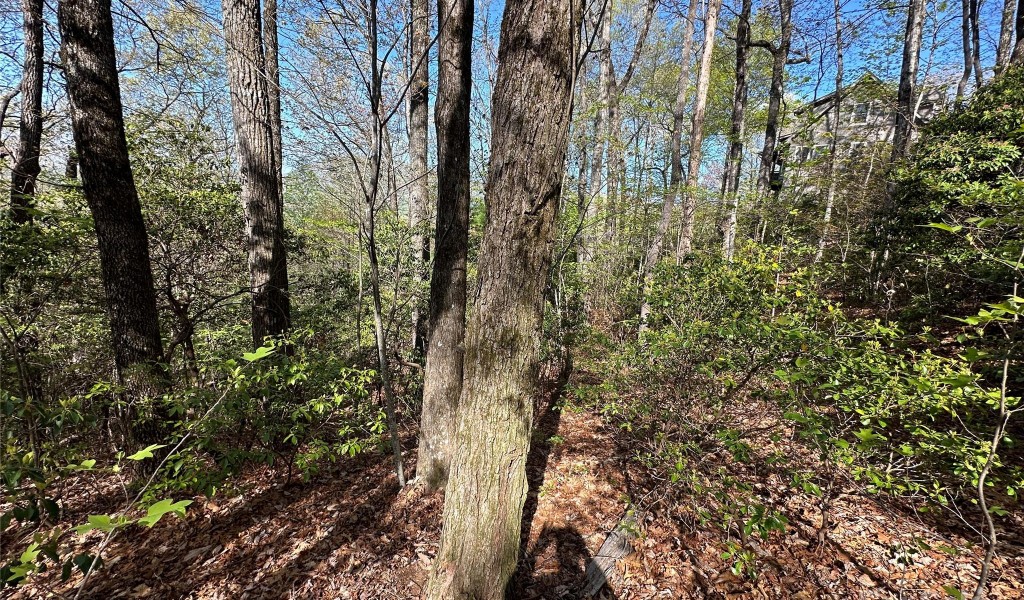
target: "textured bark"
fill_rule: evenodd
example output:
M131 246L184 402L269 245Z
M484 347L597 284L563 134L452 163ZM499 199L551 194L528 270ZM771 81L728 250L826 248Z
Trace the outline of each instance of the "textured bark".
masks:
M571 8L569 0L510 0L505 6L499 50L499 65L492 103L491 159L486 190L488 214L479 260L480 286L466 336L465 376L458 414L456 451L447 487L441 543L425 596L433 600L472 599L477 600L500 599L516 566L520 540L522 514L528 488L525 467L532 427L533 405L537 393L544 296L554 242L572 107L577 6Z
M43 26L43 0L22 0L24 41L23 74L21 84L21 111L19 127L19 142L18 153L12 171L11 200L11 216L15 223L24 224L32 221L32 208L34 204L36 181L40 171L39 159L42 133L42 104L44 65Z
M670 143L670 176L669 185L664 196L661 215L655 235L648 249L645 259L642 276L644 295L640 316L640 330L644 331L651 308L646 298L652 284L653 271L661 257L665 238L669 229L674 205L682 180L682 133L685 122L695 21L699 0L690 0L686 21L684 27L680 74L677 83L677 93L673 111L673 124Z
M963 71L961 77L958 82L955 99L957 103L961 102L965 93L967 84L969 82L974 65L973 54L973 47L970 36L971 26L970 0L961 0L961 41L963 56Z
M1015 22L1015 30L1016 40L1009 60L1009 64L1014 65L1019 65L1024 64L1024 0L1018 0L1016 17Z
M1000 29L996 52L995 67L996 74L1001 73L1007 65L1009 60L1014 34L1014 20L1016 0L1004 0L1001 16Z
M907 155L914 125L913 111L916 82L919 64L925 8L925 0L911 0L906 23L901 70L897 99L897 105L892 154L892 161L900 160Z
M707 105L707 99L710 82L714 43L718 17L721 6L721 0L710 0L705 17L703 46L696 88L696 95L690 135L686 185L684 193L680 239L676 250L677 262L682 260L692 251L693 233L696 209L700 166L702 155L703 131Z
M275 163L279 197L283 200L283 153L279 51L278 20L278 5L277 0L264 0L263 17L263 39L266 61L266 74L269 103L271 132L273 144L273 155Z
M423 409L421 414L417 477L430 489L442 488L447 481L455 429L455 415L462 386L467 285L466 278L470 209L470 124L472 39L474 6L472 0L438 0L438 12L441 20L438 43L438 85L435 109L438 167L438 192L434 258L430 289L429 342L424 373Z
M252 299L252 333L254 346L261 346L265 337L283 335L290 326L290 308L283 225L283 208L281 196L280 171L275 157L274 124L266 59L261 32L261 18L258 0L223 0L224 33L227 49L228 78L242 187L241 194L245 218Z
M161 362L163 356L155 292L145 226L129 161L116 63L110 0L62 0L57 8L62 41L62 55L83 192L91 211L97 236L102 278L107 304L116 370L129 407L119 424L122 443L157 441L160 436L160 414L142 428L133 422L138 401L161 394L170 384Z
M410 48L411 84L409 90L409 111L408 142L413 180L410 189L409 225L412 230L412 266L414 277L418 282L426 278L425 266L429 259L429 240L424 230L428 200L428 125L429 73L427 56L430 43L430 19L429 0L411 0ZM425 324L417 301L413 302L411 339L413 349L422 348ZM443 13L438 13L441 19L449 18Z
M772 53L772 73L765 127L764 143L760 154L758 178L756 188L756 199L758 206L755 212L755 220L751 235L757 240L762 239L765 220L763 215L765 198L768 190L771 171L774 164L779 135L780 116L784 93L785 69L789 59L793 29L792 20L793 0L779 0L780 20L780 39L778 45L760 44Z
M822 222L822 230L814 260L815 264L821 260L824 254L828 240L837 188L837 172L838 146L843 88L844 65L843 44L843 33L840 0L833 0L835 16L835 26L837 61L837 69L835 79L834 105L832 109L832 127L829 159L826 176L827 184L826 200Z
M749 22L752 5L752 0L742 0L741 10L737 23L735 62L735 85L729 137L730 143L727 155L723 184L723 197L726 214L721 227L723 238L722 252L725 259L731 262L735 249L738 208L738 196L742 163L744 128L745 130L745 114L748 97L747 68L747 57L750 47L750 27Z

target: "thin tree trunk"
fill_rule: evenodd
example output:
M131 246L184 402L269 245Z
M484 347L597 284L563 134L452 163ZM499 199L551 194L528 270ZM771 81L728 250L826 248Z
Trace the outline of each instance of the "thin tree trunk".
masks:
M601 16L601 26L599 59L600 71L598 86L598 110L595 117L595 129L597 137L590 165L590 180L589 197L585 218L585 226L581 237L580 250L581 262L587 263L593 260L595 247L602 234L601 228L597 228L603 203L599 199L605 186L604 171L604 161L606 149L610 142L610 112L614 85L613 80L611 56L611 22L612 0L608 0Z
M258 0L223 0L224 33L227 49L228 78L242 187L241 196L245 215L252 302L252 325L253 345L259 347L267 336L282 336L290 327L290 307L286 258L284 243L283 208L281 197L280 171L276 155L274 116L272 108L266 56L261 33L261 18Z
M980 89L984 83L984 75L981 64L981 47L979 18L980 0L969 0L971 17L971 30L973 49L973 56L975 79L976 88Z
M692 250L697 202L700 164L702 156L703 131L707 105L707 99L710 82L714 43L718 17L721 6L721 0L710 0L705 18L703 46L696 88L696 96L689 142L689 153L686 183L683 198L682 222L679 242L676 251L677 262L681 262Z
M62 41L62 56L71 110L72 128L80 165L83 192L91 211L97 236L102 278L107 304L116 371L126 402L117 430L122 448L128 449L134 441L151 442L160 440L163 430L160 410L151 415L139 415L140 405L144 400L158 396L169 388L169 377L164 366L158 314L146 230L129 161L116 63L110 0L62 0L58 6L58 18ZM135 423L137 415L147 417L140 423Z
M682 182L682 133L685 122L695 21L699 0L690 0L684 30L680 73L677 82L677 93L673 111L673 126L671 135L670 180L664 197L661 215L655 235L650 245L644 262L642 276L644 297L640 314L640 331L644 332L651 308L647 299L653 279L653 271L661 257L665 238L669 229L675 200Z
M897 99L897 108L891 160L895 162L902 159L907 155L914 127L914 99L922 39L925 4L925 0L911 0L907 16L900 78Z
M1016 0L1004 0L1001 16L1000 29L1000 33L997 45L995 65L995 74L1000 74L1007 66L1012 48L1012 44L1014 35L1014 20Z
M962 102L969 81L974 67L973 52L973 46L971 40L971 9L970 7L972 0L961 0L961 38L963 57L963 71L956 88L955 102L958 104Z
M425 596L432 600L497 600L505 597L506 586L517 565L523 510L528 488L525 469L532 427L533 405L537 394L544 295L556 232L555 217L558 211L572 109L572 91L575 69L575 46L580 8L565 0L528 1L510 0L505 6L499 52L499 66L492 104L491 161L486 189L488 213L479 260L480 289L467 329L464 383L459 408L456 450L447 487L441 543Z
M835 104L832 110L832 133L830 143L830 153L826 176L827 182L826 202L822 222L822 231L813 263L819 262L822 258L828 242L837 187L837 172L838 146L843 88L844 63L843 54L843 33L840 0L833 0L834 6L837 61L837 67L835 81Z
M429 238L425 231L425 227L428 199L428 126L429 72L427 56L430 42L430 13L429 0L411 0L410 46L411 84L409 90L409 112L408 141L413 181L410 188L410 227L412 231L411 251L413 276L417 291L426 276L425 266L429 259ZM420 302L418 297L413 300L411 341L413 350L423 349L426 324L420 309ZM439 18L444 19L445 15L439 13Z
M760 154L758 178L756 186L755 199L758 205L755 209L752 239L758 240L762 239L765 218L764 213L770 181L771 172L775 163L779 134L780 116L784 92L785 71L789 58L793 28L792 23L793 0L779 0L780 20L780 39L777 47L767 43L756 44L767 49L772 53L772 72L765 128L764 143Z
M743 154L743 139L745 131L745 113L748 97L747 68L747 56L749 51L750 33L749 19L752 7L752 0L742 0L742 5L737 25L736 41L735 86L730 131L730 144L726 160L723 195L726 214L722 226L723 241L722 252L725 259L731 263L734 255L738 212L738 197Z
M438 85L435 114L438 166L438 195L434 259L430 290L429 344L426 358L417 468L417 477L430 489L442 488L447 481L452 452L459 395L462 389L467 285L466 267L468 247L470 196L470 112L472 81L472 39L474 6L472 0L439 0Z
M12 171L11 198L11 216L14 223L27 224L33 222L32 209L35 203L36 181L40 172L40 154L42 130L42 105L44 64L43 27L43 0L22 0L24 41L24 55L21 88L21 108L18 153Z

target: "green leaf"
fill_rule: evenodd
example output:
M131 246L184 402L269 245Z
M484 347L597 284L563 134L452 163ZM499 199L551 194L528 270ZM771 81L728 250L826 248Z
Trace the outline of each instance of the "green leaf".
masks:
M242 356L244 360L251 362L257 361L270 355L274 352L274 348L271 346L261 346L251 353L244 353Z
M164 499L150 506L147 510L147 515L139 519L138 523L147 527L153 527L165 514L174 513L184 517L185 513L185 508L193 502L190 500L184 500L174 503L169 499Z
M139 451L134 454L127 457L130 460L139 461L154 457L153 451L164 447L167 445L157 444L153 444Z
M956 587L951 585L943 586L943 589L949 596L958 600L964 600L964 596L963 592Z

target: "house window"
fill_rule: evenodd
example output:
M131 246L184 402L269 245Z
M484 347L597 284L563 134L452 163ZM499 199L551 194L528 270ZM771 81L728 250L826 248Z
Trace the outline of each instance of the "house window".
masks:
M800 163L805 162L809 158L810 148L805 146L801 146L797 148L796 156L797 154L797 162Z
M866 123L868 118L869 110L869 103L863 102L855 105L853 120L854 123Z

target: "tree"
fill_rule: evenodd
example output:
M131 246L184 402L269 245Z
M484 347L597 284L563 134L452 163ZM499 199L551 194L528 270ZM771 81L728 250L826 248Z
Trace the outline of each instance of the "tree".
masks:
M16 160L12 170L11 199L11 215L13 223L22 224L30 223L33 219L32 213L37 179L40 173L40 153L43 121L42 108L44 65L44 25L42 0L23 0L24 55L21 88L21 111L19 127L19 145Z
M905 29L901 70L898 90L895 126L893 138L892 161L897 161L905 157L908 152L914 126L914 101L922 38L925 7L925 0L911 0L908 11Z
M500 600L516 567L527 484L525 469L532 427L533 405L538 385L544 293L551 261L572 110L572 91L576 70L576 39L580 9L566 0L534 2L515 0L506 3L499 48L497 80L493 91L491 153L486 189L487 217L479 260L480 288L467 328L464 382L459 407L455 455L447 484L441 544L428 585L426 597L434 600L464 598Z
M472 79L472 39L474 6L472 0L439 0L438 85L435 114L438 166L438 192L434 259L430 286L429 343L425 364L417 471L417 477L430 489L443 487L447 480L455 428L455 415L462 386L465 330L467 261L470 209L470 110Z
M684 30L680 73L677 81L676 98L672 114L673 118L670 145L670 174L669 185L663 200L662 210L657 229L648 250L643 267L644 300L641 307L640 320L640 330L644 330L651 308L646 296L653 281L653 269L661 258L664 241L670 226L674 204L682 183L682 133L684 126L689 86L691 57L697 9L700 4L697 0L690 0Z
M290 307L286 255L284 241L283 207L271 95L272 83L269 76L258 0L223 0L224 32L227 53L228 77L242 188L241 195L245 215L252 302L252 329L253 345L259 347L267 336L281 336L290 327Z
M714 43L718 16L721 6L721 0L710 0L705 17L704 30L704 39L696 88L696 95L689 142L689 155L687 169L687 175L682 212L682 222L679 242L676 251L677 262L686 257L691 251L693 241L698 189L699 172L702 155L703 133L707 107L708 90L710 85Z
M723 182L723 197L726 214L721 226L723 240L722 253L727 262L732 260L735 249L738 207L738 199L743 153L743 143L745 124L745 116L748 94L747 71L747 58L750 47L750 16L752 5L751 0L742 0L741 10L737 22L735 62L735 81L733 103L729 137L729 145Z
M996 74L1000 74L1007 66L1012 48L1012 43L1014 35L1014 20L1016 0L1004 0L1001 14L999 38L998 38L995 63L995 70Z
M840 0L833 0L836 50L836 67L834 101L832 108L831 121L832 130L829 142L829 154L826 177L827 185L825 206L822 221L822 230L814 260L816 264L823 256L828 240L837 188L837 175L836 170L838 158L838 146L840 126L841 107L843 98L843 82L844 70L842 17Z
M414 278L418 281L424 276L424 268L429 258L429 240L424 231L428 199L428 120L429 86L428 52L430 45L430 19L429 0L411 0L410 47L411 82L408 93L409 113L408 137L412 176L409 210L409 224L412 231L412 244L411 253ZM422 337L424 325L417 300L412 310L412 346L415 350L423 345Z
M122 443L158 441L161 429L160 414L141 427L133 422L141 402L168 390L169 380L164 365L157 307L145 226L129 161L116 63L110 0L86 2L62 0L57 7L62 43L61 50L71 110L72 128L79 162L82 190L90 208L96 233L117 377L124 390L127 408L121 415L119 426Z
M793 29L792 18L794 0L779 0L780 22L780 38L777 45L763 40L753 41L750 45L767 49L772 56L772 66L769 96L765 125L764 141L759 160L758 178L756 185L756 200L762 210L755 211L752 233L755 240L763 240L765 221L763 215L763 202L768 191L771 172L776 160L776 154L780 130L780 114L784 96L785 72L789 59Z

